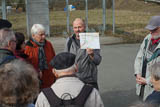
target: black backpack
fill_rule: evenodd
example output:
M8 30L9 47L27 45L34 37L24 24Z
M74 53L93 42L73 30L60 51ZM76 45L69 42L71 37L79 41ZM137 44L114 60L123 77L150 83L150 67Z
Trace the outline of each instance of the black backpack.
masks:
M92 91L93 87L92 87L88 85L84 85L81 91L77 97L76 98L72 98L70 94L69 93L65 93L61 96L61 98L58 97L51 88L46 88L42 90L42 91L46 97L50 105L50 107L84 107L84 105L87 99ZM69 94L70 98L69 100L64 100L64 99L66 95L67 97ZM64 96L63 99L62 96L63 96Z

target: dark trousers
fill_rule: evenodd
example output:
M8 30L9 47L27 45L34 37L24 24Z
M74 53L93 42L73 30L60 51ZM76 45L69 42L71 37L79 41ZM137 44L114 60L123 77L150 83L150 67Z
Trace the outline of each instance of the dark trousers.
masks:
M140 91L140 95L139 96L140 100L143 100L144 94L145 85L142 85Z

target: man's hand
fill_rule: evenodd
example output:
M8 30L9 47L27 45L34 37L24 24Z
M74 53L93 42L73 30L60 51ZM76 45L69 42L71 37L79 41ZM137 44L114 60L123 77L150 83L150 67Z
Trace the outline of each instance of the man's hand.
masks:
M141 85L143 85L147 84L146 81L146 79L142 77L140 76L142 75L137 74L136 77L136 82Z
M86 49L86 50L91 59L93 59L94 53L93 54L93 49L89 48Z

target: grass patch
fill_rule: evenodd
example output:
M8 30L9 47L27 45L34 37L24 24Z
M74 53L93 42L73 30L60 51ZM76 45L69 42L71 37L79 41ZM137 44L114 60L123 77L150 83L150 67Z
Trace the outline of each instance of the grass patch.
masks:
M112 31L112 11L111 9L107 9L106 22L107 23L106 28L105 35L108 36L122 37L123 38L125 43L130 43L141 42L143 39L149 32L143 28L147 25L147 24L151 16L159 14L159 12L160 6L156 4L150 3L145 4L144 1L136 0L117 0L116 5L115 18L116 28L116 32L113 36ZM50 11L50 23L51 35L52 37L57 36L62 36L66 35L65 30L66 32L66 13L63 11ZM93 31L101 32L102 30L102 22L103 18L102 13L102 9L92 9L88 11L88 22L89 28ZM11 21L13 25L13 29L16 31L23 32L27 37L26 24L26 14L24 13L19 13L13 12L7 16L8 20L10 20ZM78 10L70 12L70 26L72 26L72 22L76 17L80 17L84 19L85 19L85 10Z

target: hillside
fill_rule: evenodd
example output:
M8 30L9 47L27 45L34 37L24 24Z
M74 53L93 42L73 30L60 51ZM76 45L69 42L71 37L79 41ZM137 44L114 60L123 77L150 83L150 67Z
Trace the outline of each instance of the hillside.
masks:
M116 10L116 23L117 29L116 29L118 34L116 34L116 36L120 36L124 38L124 39L127 43L130 42L141 42L145 36L150 32L145 29L144 29L148 22L151 17L155 15L160 15L160 4L148 2L149 3L145 3L144 0L115 0Z
M126 43L134 43L141 42L146 35L147 35L148 31L143 28L147 25L149 19L154 15L160 15L160 4L152 3L145 3L144 0L115 0L115 8L116 6L115 12L115 16L116 32L114 35L112 32L112 10L113 9L109 8L109 3L110 5L112 4L108 2L113 0L105 0L107 1L107 5L106 26L106 33L105 31L106 36L114 36L123 37ZM65 8L62 5L61 8L63 10L57 10L51 9L50 12L50 20L51 32L51 36L66 36L66 13L63 9ZM88 21L89 29L90 27L93 31L100 32L101 34L102 28L102 17L103 13L100 4L102 5L102 0L96 1L100 2L97 4L98 6L88 10ZM24 12L15 12L11 14L8 14L7 18L14 24L13 28L15 31L19 31L25 33L26 35L26 22L24 22L26 19L26 13ZM79 9L78 8L74 11L70 11L70 26L72 26L72 22L76 17L80 17L84 19L85 19L85 10ZM56 0L59 1L61 0ZM87 0L90 1L92 0Z
M160 8L160 4L150 2L146 3L145 4L144 0L116 0L115 2L116 6L116 9L124 10L128 10L140 12L147 12L155 14L160 14L160 10L159 12Z

